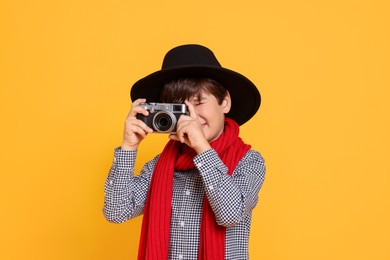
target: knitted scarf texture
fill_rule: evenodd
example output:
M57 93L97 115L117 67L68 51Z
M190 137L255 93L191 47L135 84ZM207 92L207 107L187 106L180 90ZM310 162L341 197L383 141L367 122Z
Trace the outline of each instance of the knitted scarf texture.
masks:
M177 141L170 140L165 147L158 160L154 170L145 205L141 233L138 256L138 260L164 260L168 259L168 249L169 243L172 202L173 178L174 170L187 170L195 168L193 160L197 153L193 149ZM225 258L225 238L226 228L217 224L215 216L205 194L202 210L202 215L200 231L200 239L198 260L221 260ZM248 151L251 147L243 142L239 135L239 127L236 122L226 117L224 131L217 139L210 143L211 147L216 151L223 162L228 168L228 175L232 174L237 164Z

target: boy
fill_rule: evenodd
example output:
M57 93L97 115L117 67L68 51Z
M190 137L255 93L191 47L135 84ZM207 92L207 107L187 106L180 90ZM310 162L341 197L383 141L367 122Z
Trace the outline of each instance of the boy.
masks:
M248 242L252 211L258 200L258 193L264 180L265 170L264 160L259 153L243 142L239 136L239 126L249 120L257 111L260 105L260 94L254 84L241 74L222 67L210 49L200 45L183 45L170 50L164 58L162 69L136 82L131 89L132 106L125 123L122 147L115 149L114 161L105 185L105 201L103 213L109 222L120 223L143 214L143 219L138 259L207 259L211 260L228 259L248 259ZM149 116L149 111L141 104L146 102L185 103L189 113L181 115L177 121L176 132L168 134L170 139L163 151L152 160L146 163L138 176L134 176L134 166L138 146L142 140L155 130L139 118L138 115Z

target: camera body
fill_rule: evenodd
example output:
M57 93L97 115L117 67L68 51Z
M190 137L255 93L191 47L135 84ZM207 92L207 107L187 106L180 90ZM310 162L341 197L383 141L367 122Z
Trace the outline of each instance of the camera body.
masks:
M149 116L145 116L142 114L137 114L136 117L142 121L151 128L152 128L154 132L161 133L176 133L176 127L177 121L181 115L189 115L187 108L185 104L175 103L142 103L139 105L143 107L149 112Z

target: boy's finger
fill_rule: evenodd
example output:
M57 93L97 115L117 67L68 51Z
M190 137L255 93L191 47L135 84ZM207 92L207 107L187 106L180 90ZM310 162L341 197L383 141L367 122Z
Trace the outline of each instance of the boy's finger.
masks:
M196 113L194 108L192 104L187 100L185 102L186 106L187 105L189 112L190 117L195 118L197 118L197 113Z

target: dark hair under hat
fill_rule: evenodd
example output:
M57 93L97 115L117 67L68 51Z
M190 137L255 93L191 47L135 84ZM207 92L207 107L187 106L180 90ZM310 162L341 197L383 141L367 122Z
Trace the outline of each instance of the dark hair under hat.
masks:
M176 47L172 49L165 55L161 70L155 72L137 81L131 88L131 99L133 101L139 98L146 98L147 102L159 102L161 91L165 83L177 78L190 77L205 77L213 79L217 81L229 91L232 102L231 110L226 116L234 120L240 125L242 125L255 115L260 106L261 101L261 97L259 92L255 85L247 78L241 74L231 70L222 67L211 50L203 46L194 44L189 44Z

